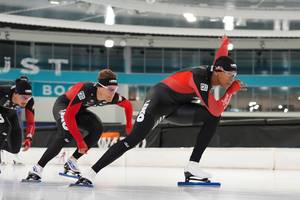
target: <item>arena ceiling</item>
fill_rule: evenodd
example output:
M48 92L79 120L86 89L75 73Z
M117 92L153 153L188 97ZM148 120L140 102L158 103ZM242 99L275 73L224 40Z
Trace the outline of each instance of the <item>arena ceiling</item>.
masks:
M150 27L170 28L211 29L221 30L225 27L223 21L225 16L232 16L234 20L234 30L282 30L286 31L295 30L300 31L300 5L299 0L202 0L79 0L13 0L9 1L5 0L0 0L0 22L23 24L21 16L28 17L35 17L39 19L46 19L65 20L75 22L104 24L105 20L107 6L112 6L115 14L115 24L120 25L135 26L136 30L139 25L143 29ZM196 17L196 22L188 22L183 15L185 13L191 13ZM14 16L20 17L15 19L10 18ZM44 21L46 27L49 21ZM24 18L24 24L29 25L25 23L27 18ZM10 20L4 20L5 17ZM31 25L32 23L33 19L31 18Z

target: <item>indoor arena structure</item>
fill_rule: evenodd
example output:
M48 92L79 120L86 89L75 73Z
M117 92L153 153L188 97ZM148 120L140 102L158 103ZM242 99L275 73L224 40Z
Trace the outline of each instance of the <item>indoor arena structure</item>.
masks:
M0 200L55 199L72 200L81 199L138 200L158 199L189 200L196 199L219 200L263 200L300 199L299 183L300 175L300 17L300 4L297 0L80 0L0 0L0 189ZM67 171L74 172L75 178L65 177Z

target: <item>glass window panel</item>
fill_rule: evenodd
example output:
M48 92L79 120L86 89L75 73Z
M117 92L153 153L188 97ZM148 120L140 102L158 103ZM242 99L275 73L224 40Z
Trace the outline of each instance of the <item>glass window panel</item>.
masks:
M200 65L206 65L211 66L213 63L215 54L215 50L204 50L206 49L202 50L201 48L200 53Z
M9 64L11 69L12 68L14 67L14 61L15 57L14 52L14 42L10 41L0 41L0 69L2 69L5 65L6 62L8 66Z
M271 111L271 88L269 87L258 87L253 89L253 95L251 99L252 101L256 102L257 105L259 105L259 108L258 106L256 110L254 105L254 110L257 111L261 111L266 112Z
M108 64L107 62L108 58L107 52L107 48L103 46L92 46L91 49L91 71L101 71L99 70L107 68Z
M145 54L146 68L146 72L149 73L161 73L163 72L162 67L162 61L163 63L162 56L163 56L162 49L160 48L147 48L145 49L146 55Z
M231 106L232 104L231 111L248 112L249 110L249 102L252 101L253 92L253 88L249 88L245 91L240 91L234 95L230 103Z
M255 74L271 74L271 51L269 50L255 50L254 63L254 70Z
M272 53L272 73L275 74L289 74L290 67L290 63L289 50L273 50Z
M113 47L108 49L109 55L109 67L112 71L117 72L122 72L126 71L124 69L125 62L124 64L124 49L122 48Z
M290 68L291 74L300 74L300 50L291 50L290 53L290 62L291 70Z
M53 47L53 58L56 59L62 59L66 60L67 63L62 63L61 66L61 70L71 70L71 46L67 44L54 44Z
M287 87L275 87L277 88L272 88L272 99L271 103L272 107L272 111L282 111L282 113L285 108L288 108L289 90L289 88ZM279 106L281 105L282 107Z
M181 52L182 68L186 68L193 67L201 65L200 62L200 53L198 49L182 49Z
M238 67L238 74L252 74L253 72L253 50L236 50L236 54L235 61Z
M289 101L288 99L289 105L289 111L293 111L298 112L300 111L300 88L298 87L296 88L290 88L289 93L289 97L288 95Z
M180 49L164 49L164 73L172 73L181 69L180 56Z
M145 49L143 48L132 48L132 72L141 73L145 72Z
M35 58L39 60L38 65L40 68L41 69L49 69L53 70L54 68L54 64L49 64L48 60L52 58L52 44L40 43L36 43L35 46Z
M29 42L16 42L16 68L22 68L22 67L21 63L22 59L27 58L34 58L33 51L31 47L31 43Z
M72 65L73 65L72 70L77 71L89 71L89 46L85 45L75 45L73 46L72 59L73 60Z

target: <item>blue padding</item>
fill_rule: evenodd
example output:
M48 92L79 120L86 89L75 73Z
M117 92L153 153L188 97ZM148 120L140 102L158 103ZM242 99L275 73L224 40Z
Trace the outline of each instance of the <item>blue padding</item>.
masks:
M33 83L39 82L43 84L64 84L67 88L73 83L88 81L96 81L97 74L98 72L69 71L62 71L61 75L55 75L54 70L41 70L38 74L28 76ZM291 87L300 87L300 75L240 75L237 77L247 84L248 87L280 87L284 86ZM134 73L130 74L122 73L118 73L119 84L140 85L153 85L157 83L162 80L170 74L163 74L157 73L153 74L149 73ZM7 73L1 73L1 81L10 81L15 79L21 75L20 69L12 69Z
M221 183L217 182L178 182L177 185L180 186L207 186L220 187L221 185Z

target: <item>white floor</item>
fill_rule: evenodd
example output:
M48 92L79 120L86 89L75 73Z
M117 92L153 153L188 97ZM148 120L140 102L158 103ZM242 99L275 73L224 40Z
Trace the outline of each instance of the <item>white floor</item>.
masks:
M179 168L136 168L132 167L128 168L120 167L108 167L99 173L95 182L95 188L71 188L67 186L74 181L57 175L62 166L50 165L45 168L43 175L43 182L38 184L34 183L21 183L20 180L26 177L27 173L31 166L17 166L7 165L5 166L0 166L2 172L0 175L0 200L78 200L100 200L134 200L138 199L147 200L157 200L161 199L174 200L188 200L192 199L217 200L244 200L253 199L258 200L265 199L269 200L273 199L280 200L286 199L291 200L300 200L300 171L280 171L258 170L241 170L209 169L205 170L212 173L215 181L220 181L222 185L220 188L198 187L177 187L177 181L183 181L183 171Z

